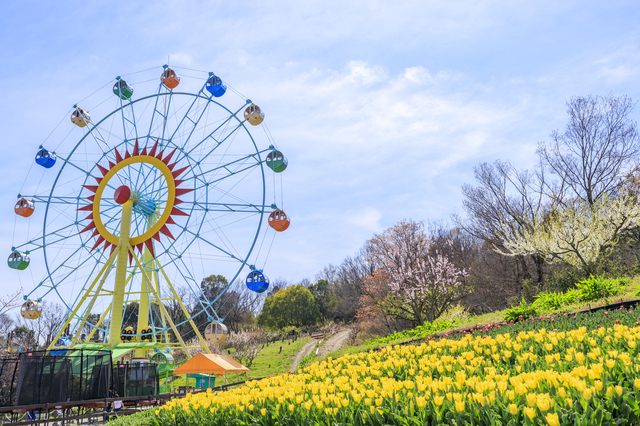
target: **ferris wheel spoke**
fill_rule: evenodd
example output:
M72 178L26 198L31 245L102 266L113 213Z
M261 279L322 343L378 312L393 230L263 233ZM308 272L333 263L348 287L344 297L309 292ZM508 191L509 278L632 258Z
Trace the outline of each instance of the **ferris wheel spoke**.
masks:
M134 132L136 141L138 139L138 135L135 116L135 111L133 107L133 103L130 97L127 103L119 96L120 109L123 128L123 133L125 141L131 140L129 137L133 131ZM130 111L130 118L126 116L125 111L125 107L128 107L128 111ZM128 125L132 127L128 132L127 127Z
M191 177L184 180L194 179L198 179L203 184L196 187L196 190L205 188L212 185L233 177L236 177L242 173L247 171L251 171L261 165L257 163L235 171L227 173L226 175L215 178L210 178L210 180L206 179L204 174L197 177Z
M53 196L49 196L27 195L19 195L20 198L26 198L32 201L50 204L66 204L70 205L73 204L77 204L78 201L83 199L80 197L75 197Z
M271 211L275 208L275 205L259 205L248 203L212 203L193 201L195 202L185 201L183 204L195 206L192 209L196 211L213 212L242 213L266 213Z
M30 245L36 247L28 250L35 251L44 247L43 244L37 243L37 241L41 241L46 238L53 235L60 237L59 233L64 230L73 227L77 225L77 222L75 222L70 224L49 233L43 236L39 236L19 245L15 246L16 249L26 247ZM76 234L65 237L70 238Z
M162 95L164 102L164 112L158 111L158 105L162 89L165 86L161 83L158 90L158 95L156 98L154 108L150 122L149 130L148 135L154 134L153 133L156 114L162 118L162 129L160 139L165 140L165 135L166 125L168 121L169 117L169 112L171 107L171 103L173 95L173 90L168 90L167 93Z
M201 293L200 295L196 294L192 287L197 286L197 282L190 272L190 268L185 264L183 255L178 257L178 262L174 263L175 268L179 272L181 276L186 282L190 281L194 283L194 286L188 286L193 295L200 305L205 309L206 309L202 302L201 298L203 298L208 302L205 295ZM160 262L156 260L158 266L158 270L160 270L168 284L173 287ZM181 264L186 272L186 275L180 266Z
M244 128L243 123L239 123L238 125L234 127L231 131L220 140L217 140L213 135L213 133L204 138L201 142L205 142L207 139L211 139L214 143L214 146L210 150L204 154L200 156L201 161L207 158L222 145L232 136L234 136L239 129ZM188 153L188 156L191 160L192 154L193 149Z
M211 104L210 99L204 97L206 102L203 108L194 107L203 98L202 96L205 85L204 84L198 93L194 98L186 112L169 138L169 140L173 140L177 133L181 130L183 123L190 122L191 130L185 129L189 133L181 145L186 146L192 135L206 111L209 105ZM190 117L193 109L194 118Z
M74 163L70 161L69 161L68 157L65 157L59 154L56 154L57 158L61 160L66 164L78 170L89 177L90 174L91 173L83 169Z
M194 237L205 243L211 247L223 253L230 258L243 264L246 265L245 261L239 258L235 255L215 244L203 238L197 233L193 232L192 230L186 229L185 232L192 235Z
M86 127L88 134L92 136L98 147L102 152L105 157L110 158L107 156L111 155L112 156L111 160L115 159L114 153L111 153L111 149L106 140L103 136L98 126L101 123L95 124L90 120Z
M223 165L219 165L211 169L206 170L202 172L202 175L206 175L224 170L228 171L230 174L235 172L229 168L232 166L237 166L242 167L243 163L252 158L256 162L251 166L257 166L261 164L261 161L256 157L260 154L266 153L272 149L268 148L253 154L249 154Z
M186 153L187 156L189 156L197 149L203 144L207 142L208 140L212 140L217 145L221 144L225 140L218 142L214 136L217 133L227 127L228 124L234 119L240 121L240 123L234 130L234 131L238 129L242 125L241 121L237 119L237 113L241 111L244 107L244 104L241 108L230 114L227 118L205 137L199 142L189 149Z
M93 255L87 256L86 259L73 268L66 266L84 247L80 245L76 250L60 263L59 266L49 272L49 276L52 276L65 268L69 268L70 272L59 279L57 283L52 282L51 286L46 285L47 287L51 287L52 289L61 284L68 278L75 273L78 269L82 268L85 264L91 260L97 260ZM95 269L98 264L96 261L96 264L93 268Z

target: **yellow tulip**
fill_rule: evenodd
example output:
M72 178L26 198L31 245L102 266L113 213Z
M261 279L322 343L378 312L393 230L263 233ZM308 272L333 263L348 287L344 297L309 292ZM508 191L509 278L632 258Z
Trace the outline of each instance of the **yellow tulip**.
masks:
M435 396L434 399L434 401L437 406L441 406L442 405L444 400L444 396Z
M556 413L550 414L552 413L548 413L546 416L547 424L548 422L549 426L558 426L560 422L559 421L558 414Z
M526 397L527 402L530 407L535 407L537 404L537 395L535 394L527 394Z
M550 399L545 395L539 395L537 399L537 407L542 411L548 411L550 407Z
M615 386L615 390L618 396L621 396L623 392L623 388L620 386Z
M465 410L465 402L461 400L462 401L456 401L455 404L455 408L457 412L461 412Z
M527 407L524 408L524 413L530 418L528 419L532 419L536 416L536 412L535 408Z
M509 404L509 412L513 415L517 415L518 411L518 409L517 405L512 403L513 404Z

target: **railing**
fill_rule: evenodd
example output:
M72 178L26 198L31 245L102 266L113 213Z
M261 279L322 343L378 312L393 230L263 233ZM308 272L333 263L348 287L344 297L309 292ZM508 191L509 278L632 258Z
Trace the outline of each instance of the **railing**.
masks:
M204 393L208 389L194 389L185 387L182 393L178 392L144 396L120 398L106 398L89 400L28 405L0 407L1 424L5 426L32 425L43 425L48 426L57 423L63 425L88 419L91 423L93 419L99 418L105 421L110 417L134 414L148 408L161 405L174 398L183 398L190 393ZM265 378L255 378L217 386L210 388L212 392L223 392L234 386L241 385L248 381L261 380ZM105 411L115 401L123 401L123 408L121 412ZM27 420L23 418L30 412L35 412L40 419L35 420ZM59 409L64 415L57 417L52 417Z

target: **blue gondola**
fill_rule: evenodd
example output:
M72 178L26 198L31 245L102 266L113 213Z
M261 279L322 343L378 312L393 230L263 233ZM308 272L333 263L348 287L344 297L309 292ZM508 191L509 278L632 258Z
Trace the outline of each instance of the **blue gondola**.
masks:
M51 168L55 164L56 160L56 156L54 153L50 152L43 148L36 154L35 159L36 163L46 168Z
M227 87L220 78L212 74L207 81L206 85L206 89L215 97L221 97L227 91Z
M58 340L54 345L55 350L51 350L50 353L51 356L65 356L67 352L67 348L71 347L71 342L69 338L67 337L62 337L58 339ZM61 348L65 348L66 349L61 349Z
M256 270L249 273L246 280L246 284L249 289L258 293L261 293L267 290L269 286L269 279L263 274L261 270Z

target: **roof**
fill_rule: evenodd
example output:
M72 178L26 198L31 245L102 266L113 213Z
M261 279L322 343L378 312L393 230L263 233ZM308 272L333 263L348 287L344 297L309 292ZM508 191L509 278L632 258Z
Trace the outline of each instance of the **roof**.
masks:
M250 372L249 369L233 359L229 356L225 355L207 354L199 353L186 362L174 371L173 375L196 374L216 374Z

